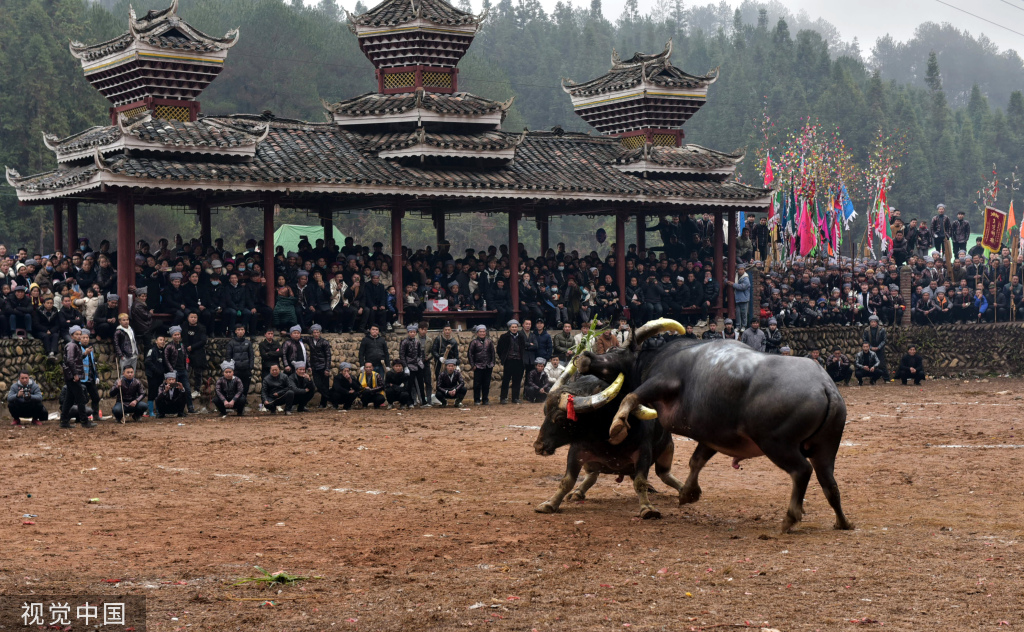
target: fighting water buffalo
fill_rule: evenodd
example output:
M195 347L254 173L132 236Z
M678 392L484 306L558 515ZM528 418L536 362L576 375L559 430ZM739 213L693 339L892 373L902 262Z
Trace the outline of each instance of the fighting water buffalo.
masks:
M841 508L840 493L833 474L836 457L846 421L846 404L824 369L809 359L763 354L733 340L702 341L670 335L660 347L643 344L646 339L668 332L685 333L685 328L677 322L661 318L638 329L629 346L616 347L603 354L581 353L576 362L577 371L611 382L623 376L626 395L622 398L609 432L609 441L616 446L629 436L632 418L656 417L665 430L692 438L699 443L689 461L690 473L680 492L680 503L697 502L702 492L697 480L703 466L717 451L732 457L734 468L744 459L765 456L792 477L792 494L782 530L787 533L803 516L803 499L813 470L836 517L835 529L853 529Z
M621 390L625 378L619 376L611 385L593 376L583 376L574 382L560 383L550 391L544 406L545 417L534 445L535 453L550 457L559 447L569 444L566 471L555 494L535 508L540 514L557 512L563 499L568 495L569 500L584 500L586 492L595 484L600 474L631 476L640 504L640 517L645 519L660 518L661 514L651 504L648 497L648 472L653 462L658 478L678 491L684 484L670 474L674 453L673 436L654 420L645 420L634 417L622 440L613 445L608 439L608 433L624 394ZM587 474L584 480L573 490L581 469Z

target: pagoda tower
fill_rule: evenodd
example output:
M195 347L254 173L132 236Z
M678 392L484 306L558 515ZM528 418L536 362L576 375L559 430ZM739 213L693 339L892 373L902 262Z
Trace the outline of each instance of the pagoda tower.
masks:
M619 137L626 148L635 149L647 145L680 147L685 136L682 126L706 102L708 87L718 79L717 69L704 76L691 75L674 67L670 61L672 45L670 40L663 51L657 54L636 54L624 62L613 49L612 67L608 73L590 81L578 84L563 78L562 89L569 94L577 114L604 135Z
M148 111L157 120L195 121L200 113L199 95L222 70L229 49L238 42L238 29L231 30L222 38L211 37L192 27L177 16L178 0L174 0L167 9L150 11L140 19L130 8L128 32L112 40L91 46L72 41L69 50L80 61L87 80L111 102L111 122L116 125L120 114L129 119Z

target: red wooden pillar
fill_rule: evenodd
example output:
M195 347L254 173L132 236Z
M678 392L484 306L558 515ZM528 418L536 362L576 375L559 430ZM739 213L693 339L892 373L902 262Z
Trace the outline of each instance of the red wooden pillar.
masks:
M75 201L69 201L67 206L68 230L68 252L75 251L78 247L79 236L78 229L78 203Z
M510 291L512 300L513 314L513 318L520 319L519 302L519 274L518 270L519 264L519 224L522 214L519 209L511 209L508 214L508 245L509 249L511 274L510 279L511 286ZM502 323L497 323L498 327L502 326Z
M643 212L636 216L636 241L637 253L638 255L646 249L646 216Z
M736 211L729 211L729 225L727 274L727 278L731 281L735 281L736 275L736 267L737 223L738 220ZM736 306L734 290L730 286L729 295L729 304L728 308L729 318L736 319Z
M268 307L273 308L275 304L275 292L276 278L274 262L274 217L276 206L273 198L263 199L264 224L263 267L266 280L265 293L265 300Z
M616 283L618 286L619 299L620 305L625 306L626 302L625 292L626 284L625 255L626 251L625 240L626 240L625 227L626 215L620 212L615 215L615 233Z
M714 258L714 281L718 284L719 292L715 307L718 317L723 317L724 313L723 307L724 303L725 289L724 281L725 277L724 271L723 250L724 241L723 222L723 212L716 212L714 215L714 234L713 238Z
M545 212L537 215L536 221L539 232L539 243L540 249L539 256L544 257L550 245L549 238L549 214Z
M391 209L391 222L392 276L393 284L396 290L396 306L400 323L404 322L402 318L404 311L404 286L402 278L403 267L402 256L402 226L401 221L405 213L405 209L400 207Z
M54 242L54 250L64 251L63 232L63 217L64 201L58 201L53 203Z
M134 202L130 191L123 188L118 191L117 204L117 292L119 296L119 310L126 313L129 308L129 286L134 285L135 275L135 243L134 239L135 227L135 213Z
M197 210L200 222L200 239L203 246L209 248L212 244L211 212L209 204L204 201L200 201L197 205Z
M333 242L333 212L321 210L318 214L321 225L323 229L323 238L326 249L330 249Z

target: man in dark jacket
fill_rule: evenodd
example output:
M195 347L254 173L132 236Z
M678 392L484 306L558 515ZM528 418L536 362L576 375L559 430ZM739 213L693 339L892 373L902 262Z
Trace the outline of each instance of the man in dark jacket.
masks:
M945 252L945 240L952 235L952 225L950 220L945 214L945 204L938 204L936 215L932 218L931 227L931 235L934 241L934 248L940 252Z
M546 324L544 320L538 319L535 324L537 345L533 352L533 358L539 357L550 358L554 356L554 348L552 336L546 329ZM524 355L524 368L527 361L532 361L529 357ZM526 340L524 337L524 345Z
M338 374L335 378L330 393L331 404L336 408L340 406L345 410L350 410L352 405L359 396L360 386L352 373L353 365L347 362L342 362L340 366L340 370Z
M364 292L366 307L369 312L370 319L370 323L376 325L378 329L382 329L388 324L387 319L387 289L381 284L380 271L374 271L371 275L371 282L364 287Z
M294 395L294 403L296 407L296 412L302 413L306 411L306 405L316 393L316 386L310 378L307 372L307 367L305 362L299 361L294 363L294 372L287 378Z
M147 304L148 292L145 287L139 287L135 293L135 300L132 305L129 312L129 318L131 327L135 334L137 342L139 348L145 350L149 349L151 345L152 323L152 316L153 312Z
M715 305L719 295L720 289L718 283L714 280L714 276L711 269L706 269L704 273L703 294L699 303L701 310L701 319L697 324L698 328L707 325L709 318L709 312Z
M332 361L332 351L330 342L322 337L322 325L315 324L310 327L312 337L309 343L309 362L307 366L307 371L320 394L319 408L326 408L330 401L330 376Z
M514 319L507 322L508 330L500 336L497 345L497 354L503 365L503 371L500 389L500 404L507 404L510 382L512 387L512 404L519 404L524 369L525 345L525 338L519 330L519 322Z
M43 404L42 392L39 386L29 375L26 371L20 371L17 380L12 384L7 396L8 409L12 417L12 425L20 427L22 418L31 419L33 425L42 425L44 420L48 418L47 412Z
M380 327L376 325L372 325L368 333L361 342L359 347L358 358L360 366L364 366L368 362L372 364L375 368L388 366L389 362L389 354L386 341L380 334Z
M164 350L167 340L163 335L157 337L152 346L148 349L144 359L145 374L149 388L151 394L155 393L162 382L165 371L164 356ZM149 400L148 415L154 416L155 397L151 396Z
M389 409L400 409L404 407L412 407L413 400L412 395L412 380L410 375L406 374L404 363L399 357L392 362L392 369L386 373L384 392Z
M825 363L826 371L835 384L842 382L848 387L853 374L853 370L850 359L845 355L839 347L835 347L831 355Z
M967 243L971 233L971 227L969 221L965 219L965 212L961 210L957 212L957 219L952 222L950 235L953 245L952 258L958 256L961 251L967 252Z
M886 330L880 324L880 319L875 315L869 316L869 326L863 333L862 341L869 343L870 350L875 353L879 361L878 372L884 382L888 380L888 372L886 360Z
M907 385L909 380L913 380L915 385L920 385L920 382L925 379L925 375L922 358L918 355L916 345L911 344L908 348L906 353L901 360L897 376L900 378L903 385Z
M489 391L493 369L495 364L496 356L494 345L488 336L486 326L478 325L475 329L476 337L469 343L467 360L474 372L473 378L474 400L475 405L489 405Z
M118 307L119 295L111 293L106 296L106 302L102 304L97 308L93 318L94 328L97 339L102 340L111 340L118 325Z
M545 372L546 358L538 357L535 361L533 370L527 372L525 382L524 397L528 402L535 403L542 402L545 400L550 389L550 380Z
M180 326L171 326L169 330L171 340L164 346L164 372L174 371L177 376L177 382L181 384L186 393L188 412L195 413L192 398L192 393L189 381L187 360L188 354L182 341L182 330Z
M437 378L437 386L435 394L440 402L441 407L447 407L449 399L454 399L454 406L461 409L463 399L467 393L467 389L461 372L458 367L458 360L453 357L445 361L444 369Z
M262 397L266 410L271 414L276 414L277 406L283 406L286 415L291 415L295 394L288 379L280 370L279 365L275 364L270 367L269 373L262 381Z
M225 351L225 360L232 362L233 375L242 382L243 393L242 398L248 397L254 363L254 348L251 340L245 336L245 327L243 323L237 322L234 327L234 335L227 343Z
M235 375L235 362L229 359L221 363L222 375L216 382L214 390L213 402L223 418L227 417L228 409L234 410L239 417L243 416L247 402L245 385L241 379Z
M402 362L404 368L408 370L409 392L413 404L424 404L429 405L429 400L421 402L423 391L422 387L423 381L422 375L426 369L424 359L425 355L423 347L418 334L418 324L412 323L407 326L407 337L400 342L398 359Z
M86 392L82 382L85 378L84 361L84 352L79 343L80 339L81 329L77 324L70 329L71 341L65 347L62 368L67 395L62 405L60 424L62 428L71 428L70 414L72 406L77 406L77 422L87 428L95 427L96 423L86 420Z
M109 397L113 398L115 402L112 409L112 414L115 419L124 423L126 417L130 415L133 421L139 421L147 411L146 396L146 391L141 381L135 378L135 372L134 367L128 366L123 369L122 375L112 387L109 392Z
M294 367L297 362L301 362L305 364L309 362L309 350L306 344L301 340L301 334L302 328L298 325L290 327L289 334L289 338L282 343L281 350L283 358L283 365L282 369L285 374L289 376L294 373Z
M178 372L170 371L164 374L164 381L159 387L155 400L156 418L163 418L170 414L179 417L184 417L186 405L190 400L189 395L183 384L178 381Z
M238 274L233 273L228 276L228 284L224 290L224 310L226 323L229 330L235 330L240 323L245 331L250 329L256 316L256 310L251 295L244 286L239 284Z
M168 313L172 315L172 326L180 325L184 321L187 309L184 294L181 287L183 275L177 272L172 272L168 277L170 284L163 290L160 303L162 313Z
M280 366L282 359L281 345L275 338L275 332L272 327L265 332L264 340L260 342L258 347L261 355L261 380L269 374L271 366L277 365Z
M854 358L855 374L859 385L863 386L863 379L869 378L872 387L881 376L880 367L880 363L876 353L870 350L868 342L863 342L861 351Z

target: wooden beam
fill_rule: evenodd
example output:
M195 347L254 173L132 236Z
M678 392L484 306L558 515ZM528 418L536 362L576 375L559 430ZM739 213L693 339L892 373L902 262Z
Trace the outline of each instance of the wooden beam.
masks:
M642 212L636 215L636 241L637 253L638 257L642 251L646 250L646 214Z
M200 222L200 239L203 246L209 248L212 243L211 215L209 203L204 200L197 203L196 207Z

